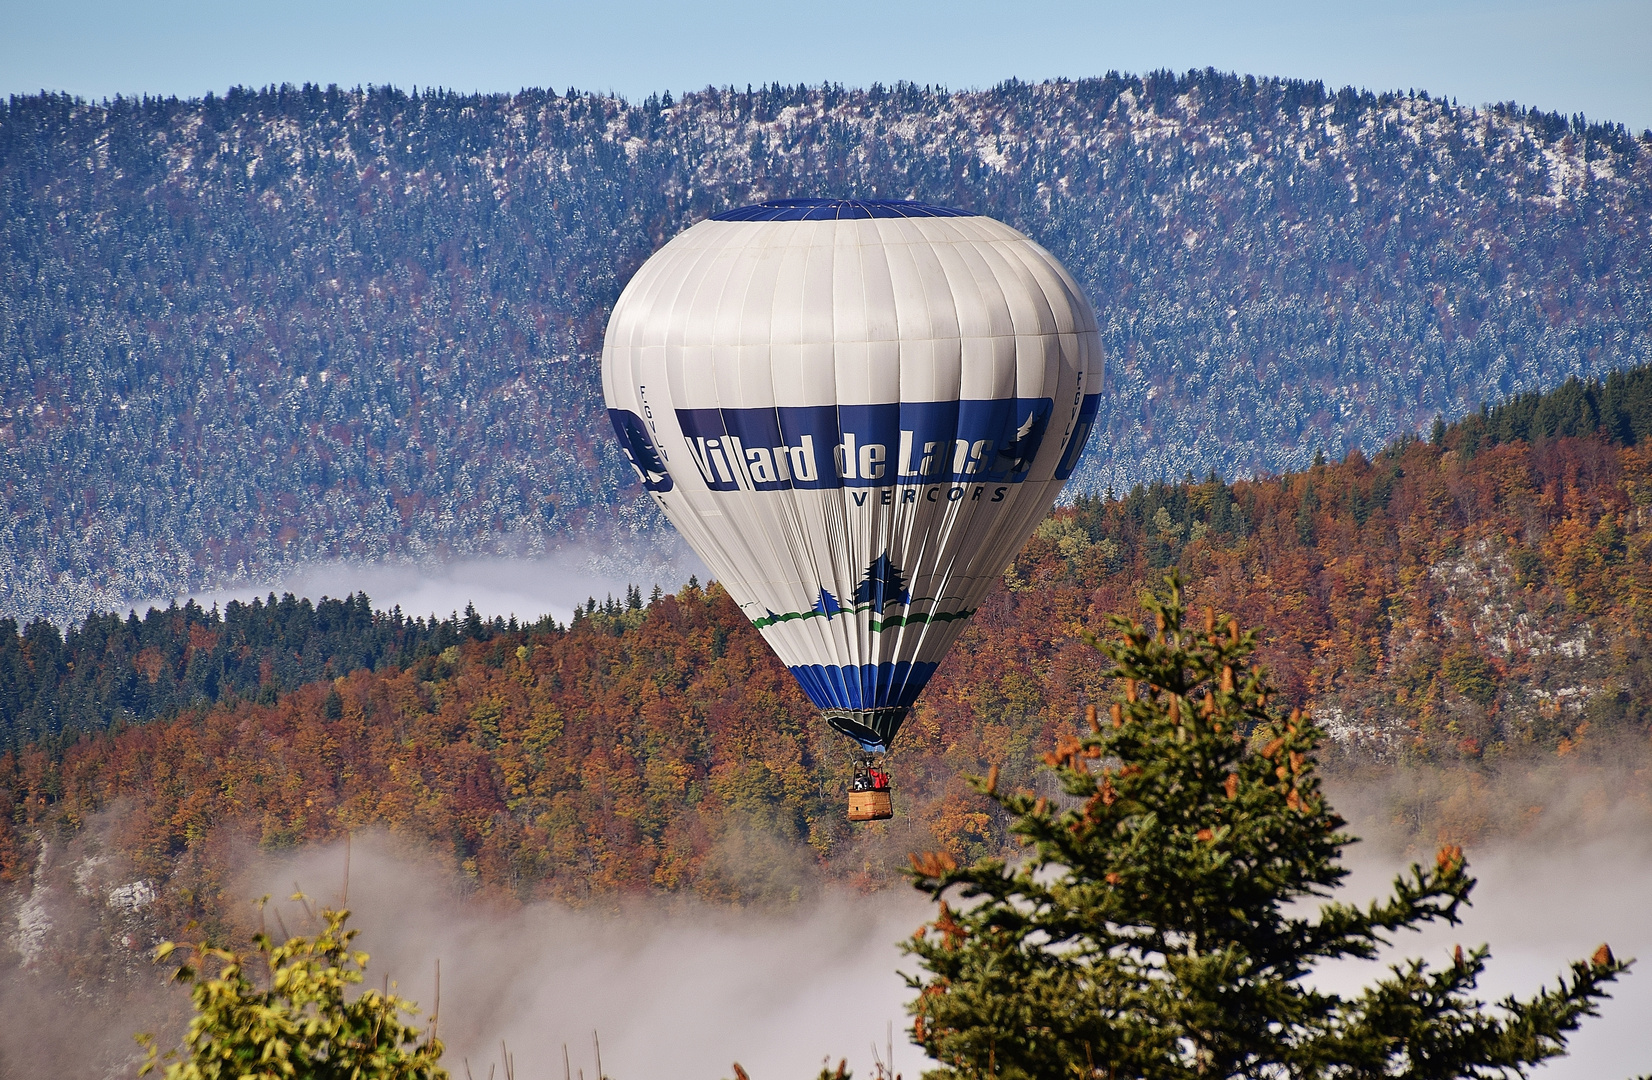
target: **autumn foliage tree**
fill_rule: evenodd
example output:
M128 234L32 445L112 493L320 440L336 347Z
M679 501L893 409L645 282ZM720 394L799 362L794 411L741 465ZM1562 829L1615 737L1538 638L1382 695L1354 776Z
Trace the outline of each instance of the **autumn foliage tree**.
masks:
M1473 886L1460 847L1444 846L1431 866L1414 866L1395 880L1391 895L1362 908L1326 899L1346 874L1338 856L1351 840L1320 790L1313 759L1322 732L1298 709L1281 716L1264 670L1249 662L1258 636L1206 610L1202 625L1191 626L1178 580L1172 575L1167 599L1147 601L1151 628L1114 615L1115 639L1095 643L1124 690L1088 736L1062 739L1047 760L1061 779L1065 800L997 790L996 772L978 787L1013 817L1012 831L1031 851L1019 865L991 857L964 868L942 853L914 859L915 883L941 901L939 916L906 945L923 970L912 978L915 1041L941 1065L932 1078L997 1078L1388 1077L1436 1078L1523 1075L1528 1066L1563 1052L1568 1037L1627 966L1604 945L1551 988L1489 1008L1475 992L1489 950L1458 950L1440 967L1414 959L1395 966L1355 997L1317 989L1307 977L1328 960L1372 960L1395 932L1438 920L1455 924ZM1311 915L1300 901L1321 900Z
M1437 442L1404 439L1372 455L1274 477L1147 484L1113 499L1079 498L1038 526L1004 582L975 613L903 729L896 758L898 818L889 827L851 830L841 818L851 756L729 596L719 586L591 600L566 625L490 623L472 614L411 623L363 598L316 604L289 599L225 610L220 617L186 606L141 620L97 616L65 636L47 623L20 630L0 619L0 883L28 882L42 839L109 822L111 849L158 886L161 902L144 916L176 935L192 920L217 935L236 923L225 874L244 843L272 850L382 828L451 855L454 865L481 887L526 899L690 890L710 900L784 898L814 868L869 889L896 880L907 851L937 845L962 864L1004 848L1007 822L960 779L998 766L1006 789L1035 783L1039 753L1073 722L1071 702L1099 700L1107 680L1083 634L1178 569L1199 602L1263 628L1255 658L1266 663L1282 702L1311 708L1332 736L1321 753L1322 768L1383 769L1415 765L1439 780L1404 808L1404 828L1461 844L1523 827L1581 781L1598 785L1585 805L1598 821L1621 799L1596 770L1519 796L1518 815L1491 813L1501 779L1563 759L1567 769L1652 753L1652 438L1587 433L1586 419L1652 415L1636 404L1652 378L1635 375L1490 410L1480 422L1442 425ZM1609 784L1633 805L1647 805L1652 772L1613 768ZM753 843L770 852L772 867L730 854Z
M142 1075L164 1069L164 1080L446 1080L450 1074L439 1064L444 1048L435 1033L435 1020L427 1031L412 1022L417 1006L393 993L391 986L351 993L362 981L369 955L351 947L358 931L347 929L348 911L324 910L314 913L320 929L312 936L294 935L278 945L266 932L256 935L251 956L206 945L185 947L173 980L190 985L193 1013L182 1047L163 1056L151 1036L138 1036L150 1051ZM180 954L178 946L166 942L157 951L158 962Z

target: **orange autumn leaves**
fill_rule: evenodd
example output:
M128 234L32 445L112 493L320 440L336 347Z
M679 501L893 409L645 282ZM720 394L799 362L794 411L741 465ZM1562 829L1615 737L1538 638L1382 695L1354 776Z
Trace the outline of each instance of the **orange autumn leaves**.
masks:
M961 863L1004 846L1004 818L960 779L990 773L1011 789L1036 785L1045 749L1072 761L1082 704L1109 696L1093 649L1084 641L1114 611L1129 611L1169 565L1180 568L1190 600L1266 628L1258 653L1289 703L1409 720L1407 754L1465 756L1527 732L1539 749L1586 737L1585 716L1533 692L1586 666L1601 685L1630 676L1608 666L1645 648L1652 614L1652 451L1568 438L1535 447L1512 442L1468 456L1419 442L1278 478L1159 486L1058 510L1021 553L1009 585L985 603L920 701L895 750L897 832L851 832L841 815L849 748L819 720L788 675L721 589L686 589L619 618L596 613L566 629L541 627L463 643L417 663L303 686L266 705L239 699L58 748L36 745L0 757L0 871L17 876L31 861L35 828L77 827L102 810L121 808L116 842L157 879L231 835L274 849L380 826L439 849L482 886L526 896L585 897L656 888L733 895L714 872L719 845L752 828L856 882L889 882L897 868L867 845L885 834L903 851L932 848ZM1558 647L1586 629L1586 657Z

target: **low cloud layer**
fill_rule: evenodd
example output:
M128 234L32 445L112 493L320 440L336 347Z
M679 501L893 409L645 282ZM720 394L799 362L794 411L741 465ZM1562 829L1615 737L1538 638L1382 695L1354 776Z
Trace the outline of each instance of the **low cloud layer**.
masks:
M203 606L263 598L271 592L315 599L367 593L376 609L387 610L398 605L408 617L436 615L444 618L473 604L484 618L515 616L530 623L547 613L565 622L587 598L623 597L627 585L638 584L646 595L655 584L673 592L695 574L704 582L709 576L702 562L686 552L669 561L645 563L581 551L568 551L538 558L474 558L425 563L381 563L327 562L297 568L270 582L199 593L192 597Z
M929 912L922 896L904 891L868 896L831 891L799 906L776 911L738 910L691 903L636 902L611 910L576 910L550 903L499 911L462 897L449 874L409 857L382 838L367 838L351 850L349 902L375 977L389 976L428 1010L436 1001L436 961L441 969L440 1034L449 1046L449 1068L462 1077L466 1062L478 1078L499 1061L501 1041L511 1050L519 1077L560 1076L565 1045L573 1070L595 1080L593 1032L599 1035L605 1073L622 1078L730 1076L736 1059L756 1079L815 1076L824 1058L848 1058L857 1075L871 1075L873 1042L882 1056L892 1026L895 1065L909 1077L918 1075L920 1056L904 1039L906 990L895 969L902 964L894 942L910 934ZM261 869L248 882L263 891L286 895L298 881L320 900L337 900L343 887L344 845L331 845ZM280 908L289 928L302 916L288 903Z
M907 1040L906 989L896 971L915 967L897 947L932 911L922 897L903 888L869 895L824 887L805 864L797 865L799 903L741 910L657 896L576 910L554 903L503 904L476 895L447 861L380 834L363 834L351 842L249 858L234 886L247 904L262 893L286 898L296 886L325 905L343 900L348 849L348 899L375 984L388 976L428 1014L437 1002L435 970L440 961L440 1029L455 1076L502 1077L500 1043L509 1048L519 1078L561 1077L565 1045L572 1075L596 1080L593 1030L600 1036L604 1072L621 1080L728 1077L738 1060L755 1080L813 1077L824 1058L847 1058L857 1076L869 1078L892 1030L894 1067L914 1080L926 1064ZM1483 996L1528 995L1606 940L1619 955L1642 958L1575 1037L1572 1055L1536 1072L1544 1080L1612 1080L1652 1069L1645 1024L1652 1011L1652 819L1635 800L1601 797L1603 772L1585 769L1563 781L1576 798L1551 790L1551 823L1469 846L1470 870L1481 879L1463 925L1401 936L1387 960L1416 956L1444 964L1456 943L1493 947ZM187 1002L177 987L166 991L137 948L109 941L108 911L100 923L72 910L75 895L127 903L131 889L115 879L89 889L112 865L69 848L42 859L56 869L6 906L6 942L63 958L54 966L7 964L0 976L0 1075L133 1076L130 1030L180 1030ZM1396 821L1409 781L1396 769L1395 778L1337 790L1333 797L1368 841L1348 849L1351 876L1341 898L1361 903L1384 892L1395 873L1434 852ZM1382 973L1382 964L1345 963L1316 974L1318 984L1350 993ZM301 931L303 912L285 900L271 905L271 930ZM1526 802L1527 788L1508 780L1509 805ZM92 963L100 947L115 959Z
M613 911L575 911L550 903L497 912L462 898L451 877L377 839L353 845L350 898L378 975L391 974L417 1001L433 1004L435 961L442 961L442 1029L459 1076L467 1059L479 1078L507 1043L522 1077L557 1075L566 1043L574 1069L594 1077L591 1031L600 1032L604 1069L615 1077L726 1077L736 1059L758 1080L814 1076L823 1057L847 1057L858 1075L868 1077L892 1027L895 1066L914 1079L925 1063L906 1039L905 989L896 969L916 970L896 945L932 913L921 895L900 890L867 896L827 890L816 901L781 911L737 911L694 904L635 903ZM1317 975L1320 986L1352 993L1379 975L1385 964L1414 956L1444 964L1455 945L1491 944L1492 960L1482 987L1486 999L1529 995L1606 941L1621 955L1643 958L1574 1039L1572 1054L1537 1071L1544 1080L1596 1080L1637 1075L1652 1066L1644 1028L1652 1009L1652 833L1614 826L1557 841L1501 841L1468 852L1478 885L1462 925L1402 935L1379 963L1345 962ZM1372 816L1354 825L1371 840L1348 849L1350 876L1341 898L1362 903L1383 893L1396 873L1433 853L1407 850ZM296 878L319 894L342 887L344 849L336 844L259 871L262 890L283 893Z
M1613 998L1573 1036L1570 1054L1533 1072L1543 1080L1609 1080L1640 1075L1652 1068L1652 1051L1645 1027L1652 1007L1652 846L1644 834L1640 837L1608 837L1557 849L1507 843L1468 852L1469 870L1479 881L1461 926L1437 925L1398 937L1380 960L1385 964L1419 956L1437 967L1449 962L1454 946L1490 945L1491 958L1480 988L1483 999L1495 1001L1509 995L1529 997L1542 985L1552 986L1572 961L1588 958L1599 944L1607 941L1619 957L1639 957L1639 962L1612 987ZM1416 859L1395 851L1355 847L1345 861L1352 871L1342 898L1363 901L1382 894L1395 875ZM1325 988L1353 994L1378 973L1378 963L1341 963L1314 980Z

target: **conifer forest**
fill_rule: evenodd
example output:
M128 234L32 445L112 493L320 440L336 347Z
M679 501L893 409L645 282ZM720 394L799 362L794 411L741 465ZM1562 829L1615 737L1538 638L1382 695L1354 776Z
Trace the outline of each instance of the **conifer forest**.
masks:
M734 872L716 853L729 832L753 826L793 854L863 888L898 882L906 851L936 846L962 861L1002 849L1006 823L964 781L998 768L1006 787L1039 785L1044 749L1075 726L1075 709L1104 691L1086 636L1178 570L1192 599L1267 628L1257 654L1286 701L1312 710L1329 733L1325 759L1353 768L1424 763L1449 768L1471 791L1499 761L1615 755L1652 737L1652 442L1652 379L1642 372L1517 400L1417 438L1258 480L1152 482L1116 498L1083 497L1043 522L921 698L899 746L901 817L885 833L855 834L841 816L851 757L725 592L715 585L591 600L566 626L549 619L527 627L468 615L435 623L375 611L366 596L314 605L289 597L208 614L188 605L125 620L92 616L63 636L51 623L0 624L0 698L10 725L0 766L0 874L18 881L32 872L37 831L68 836L101 812L120 807L118 849L134 874L157 884L169 920L210 925L226 917L220 872L244 839L274 850L381 826L447 853L482 890L582 902L600 895L664 890L724 900L762 900L764 877ZM1445 793L1421 817L1475 836L1504 827ZM1610 387L1637 395L1617 434L1590 408Z
M60 620L229 583L273 581L282 569L321 558L421 559L658 537L662 524L606 432L595 360L607 312L632 271L674 233L712 212L767 198L818 195L924 199L993 215L1029 233L1072 270L1098 307L1109 372L1097 432L1072 490L1092 494L1215 471L1231 478L1380 450L1393 437L1501 398L1652 361L1646 270L1652 143L1618 126L1505 106L1475 109L1414 92L1381 94L1205 71L1001 86L957 93L913 85L729 87L635 102L571 90L480 96L312 86L240 89L199 99L12 96L0 113L0 615Z

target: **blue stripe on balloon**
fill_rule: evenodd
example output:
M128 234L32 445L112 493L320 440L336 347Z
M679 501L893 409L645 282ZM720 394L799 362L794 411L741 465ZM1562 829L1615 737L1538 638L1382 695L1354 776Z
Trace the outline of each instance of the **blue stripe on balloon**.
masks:
M712 491L813 489L907 485L1019 483L1025 479L1041 447L1055 409L1051 397L889 402L869 405L678 409L675 414L701 477Z
M1079 413L1054 475L1056 479L1066 481L1075 470L1091 431L1099 408L1100 393L1086 395L1082 400Z
M856 710L903 707L910 706L929 681L937 667L937 663L901 661L871 665L847 666L795 665L790 670L807 696L818 708Z
M712 221L803 221L884 218L919 218L976 216L968 211L911 201L820 199L775 200L756 205L741 207L713 215Z

